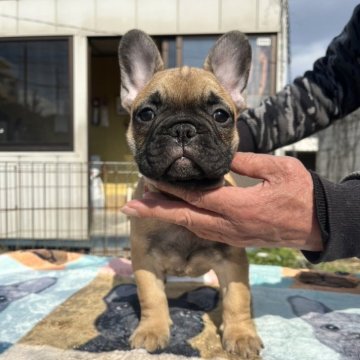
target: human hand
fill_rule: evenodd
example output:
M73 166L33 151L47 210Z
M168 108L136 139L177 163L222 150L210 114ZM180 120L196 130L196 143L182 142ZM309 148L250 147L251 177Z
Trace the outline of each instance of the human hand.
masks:
M311 176L301 162L294 158L250 153L237 153L232 163L232 172L263 180L255 186L245 188L237 187L223 187L206 191L191 191L156 181L155 185L162 193L146 192L142 200L133 200L127 203L122 209L124 214L145 218L153 218L183 226L202 238L221 242L240 247L290 247L313 251L322 251L322 245L321 236L314 209L313 184ZM177 199L167 197L164 193L173 194Z

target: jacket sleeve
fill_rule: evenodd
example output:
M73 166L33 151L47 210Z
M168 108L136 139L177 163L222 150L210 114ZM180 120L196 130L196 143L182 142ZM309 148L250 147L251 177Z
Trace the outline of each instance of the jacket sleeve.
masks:
M328 48L325 56L319 59L314 63L313 70L307 72L301 77L296 78L292 84L288 85L274 96L267 98L256 108L246 110L239 116L238 129L240 136L239 151L268 152L306 137L328 126L336 120L341 118L355 110L360 106L360 4L355 9L353 15L341 34L333 39Z
M351 175L346 178L339 184L332 183L322 178L315 173L311 173L314 185L316 214L320 227L322 238L324 245L324 251L318 252L303 251L304 256L312 263L316 263L351 257L360 257L360 172Z

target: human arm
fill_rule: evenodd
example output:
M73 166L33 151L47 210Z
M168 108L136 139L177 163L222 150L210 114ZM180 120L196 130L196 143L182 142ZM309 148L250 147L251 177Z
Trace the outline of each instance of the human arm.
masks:
M258 108L245 110L239 117L238 126L240 138L240 151L263 152L268 152L306 137L330 125L335 121L342 118L358 108L360 103L360 5L355 8L353 15L341 34L332 40L327 50L326 55L315 62L312 70L307 72L275 95L264 100Z
M246 110L240 117L238 123L240 138L240 151L267 152L299 140L324 128L358 108L360 103L360 6L357 6L351 19L341 34L332 41L325 56L315 62L313 70L307 72L274 96L264 100L258 108ZM324 246L324 252L303 252L307 259L315 263L353 256L359 256L360 237L359 233L360 215L359 201L360 195L360 179L353 176L339 184L332 183L313 173L315 212L319 223Z
M333 183L312 172L314 188L315 208L316 215L320 228L321 235L324 247L324 251L320 252L315 252L303 251L304 256L312 263L316 263L351 257L360 257L360 172L349 175L340 183Z

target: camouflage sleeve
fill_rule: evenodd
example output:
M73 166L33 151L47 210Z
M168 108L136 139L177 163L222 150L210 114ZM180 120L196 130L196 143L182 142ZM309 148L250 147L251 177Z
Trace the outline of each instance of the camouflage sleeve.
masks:
M327 49L326 55L315 62L312 70L307 72L301 77L296 78L293 83L287 86L275 95L262 101L259 107L245 111L239 116L238 128L240 135L240 151L268 152L306 137L328 126L333 122L356 110L360 105L360 4L355 9L353 15L341 34L334 38Z
M360 172L354 173L348 176L339 184L333 183L321 177L315 173L311 171L314 187L316 216L318 220L324 246L324 250L320 252L303 251L304 256L311 262L317 264L317 263L352 257L356 257L360 258L360 204L358 200L360 197Z

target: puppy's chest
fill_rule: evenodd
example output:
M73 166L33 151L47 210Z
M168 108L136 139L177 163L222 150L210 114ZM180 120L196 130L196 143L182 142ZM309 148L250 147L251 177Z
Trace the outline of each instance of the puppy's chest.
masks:
M226 255L228 246L223 244L210 241L199 238L189 231L179 226L173 225L165 229L149 234L148 241L148 251L150 255L154 257L157 264L161 266L164 272L171 275L184 276L199 276L210 270L214 262L220 262Z

